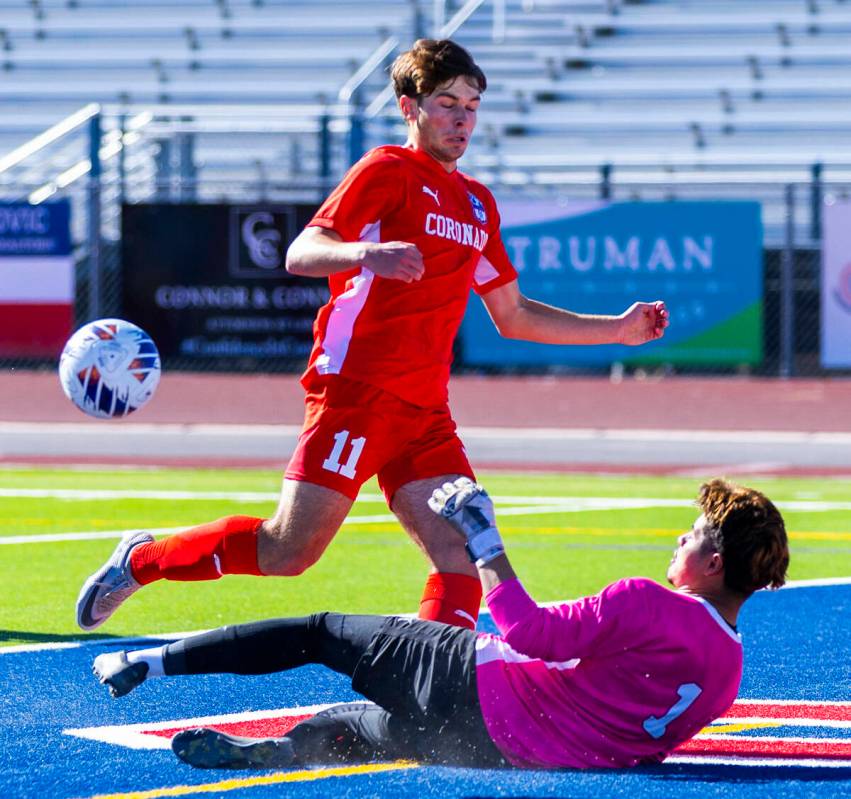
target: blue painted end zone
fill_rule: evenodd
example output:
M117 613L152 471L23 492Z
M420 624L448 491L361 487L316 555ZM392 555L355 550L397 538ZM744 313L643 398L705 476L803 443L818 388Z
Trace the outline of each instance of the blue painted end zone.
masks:
M152 680L129 697L114 701L95 681L89 670L94 655L116 647L108 641L73 649L0 655L0 745L0 791L4 797L53 797L61 799L175 786L213 783L249 772L201 772L182 765L166 750L136 750L62 734L65 729L162 721L216 714L343 701L354 696L343 677L312 667L288 674L259 677L218 676ZM851 795L851 769L708 766L670 764L627 772L540 772L463 770L432 767L312 782L251 788L206 796L278 796L282 795L355 797L372 796L421 797L425 792L446 796L569 796L574 798L610 796L653 797L796 797L817 796L821 799ZM747 652L741 698L851 701L851 670L847 654L851 649L851 585L788 590L754 597L740 619Z

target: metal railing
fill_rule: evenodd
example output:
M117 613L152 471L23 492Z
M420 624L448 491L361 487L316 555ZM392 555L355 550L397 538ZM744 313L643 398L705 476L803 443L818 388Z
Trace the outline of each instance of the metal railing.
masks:
M484 4L486 0L469 0L446 22L442 22L445 17L446 0L435 0L434 17L434 38L439 39L449 38L457 32ZM391 100L394 94L393 87L388 85L366 106L364 114L367 119L373 119L382 111ZM505 0L490 0L494 5L494 20L493 37L494 41L501 41L505 34Z

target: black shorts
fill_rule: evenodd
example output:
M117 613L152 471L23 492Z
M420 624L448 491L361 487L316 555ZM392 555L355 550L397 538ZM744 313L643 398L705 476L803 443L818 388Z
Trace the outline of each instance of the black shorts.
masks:
M359 660L352 677L352 687L388 713L389 717L374 713L375 735L386 736L391 733L403 747L395 754L411 756L423 761L491 767L507 765L487 731L479 704L476 676L476 634L470 630L429 621L391 617L384 621Z

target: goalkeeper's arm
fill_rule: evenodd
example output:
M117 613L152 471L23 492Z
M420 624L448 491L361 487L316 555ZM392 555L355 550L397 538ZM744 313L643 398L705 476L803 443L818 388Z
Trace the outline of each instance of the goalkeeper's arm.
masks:
M493 505L486 491L467 477L462 477L435 490L428 503L433 511L447 520L465 539L467 552L471 560L476 564L485 595L502 582L516 579L516 575L505 553L504 548L495 520Z
M507 557L496 525L493 504L484 489L467 478L459 478L453 483L446 483L434 492L428 503L430 508L449 522L455 530L465 538L467 552L476 564L483 589L494 622L506 641L515 650L531 657L546 658L556 650L552 643L563 641L569 625L549 608L545 609L538 606L525 590L516 575Z

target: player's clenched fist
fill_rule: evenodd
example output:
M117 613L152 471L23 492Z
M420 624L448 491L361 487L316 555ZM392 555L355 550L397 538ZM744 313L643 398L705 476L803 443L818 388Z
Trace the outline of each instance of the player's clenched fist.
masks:
M664 302L657 301L652 303L640 302L635 303L620 316L621 324L620 342L629 345L639 345L662 337L665 329L669 323L669 314Z
M386 278L398 280L408 283L422 279L425 269L422 255L416 245L407 242L397 241L374 243L367 244L366 253L361 264L375 274Z

